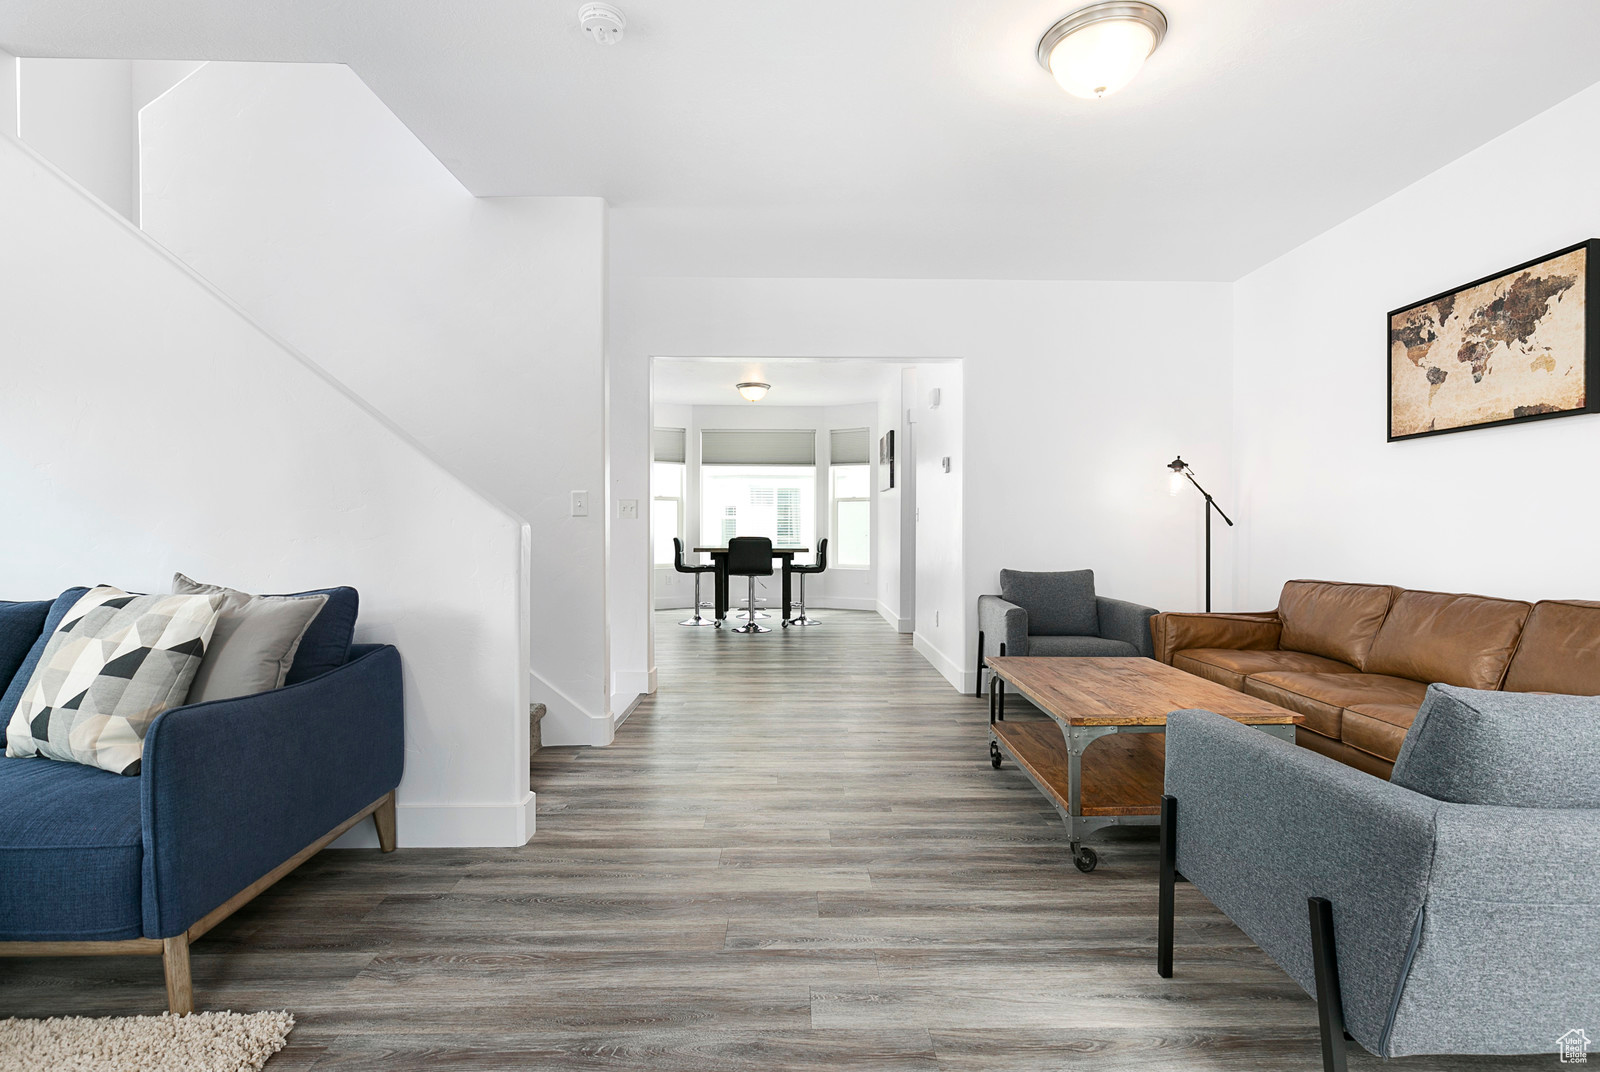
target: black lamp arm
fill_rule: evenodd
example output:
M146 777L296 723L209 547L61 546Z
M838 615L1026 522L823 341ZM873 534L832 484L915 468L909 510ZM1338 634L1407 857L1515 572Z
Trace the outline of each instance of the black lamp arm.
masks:
M1202 487L1186 467L1183 473L1203 496L1209 508L1215 510L1228 526L1234 527L1234 523L1215 501L1211 494Z

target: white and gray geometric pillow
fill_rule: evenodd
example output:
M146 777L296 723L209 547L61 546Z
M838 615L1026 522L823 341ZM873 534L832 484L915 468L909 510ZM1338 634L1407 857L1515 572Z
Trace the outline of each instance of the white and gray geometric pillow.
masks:
M159 713L183 703L211 637L224 599L221 595L132 595L112 586L98 586L79 599L52 634L7 729L7 757L41 756L131 775L139 774L144 735Z

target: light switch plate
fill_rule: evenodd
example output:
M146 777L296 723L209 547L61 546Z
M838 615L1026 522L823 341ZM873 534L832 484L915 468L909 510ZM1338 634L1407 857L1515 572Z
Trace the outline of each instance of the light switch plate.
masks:
M637 499L620 499L618 502L618 515L619 519L637 519L639 515L639 504Z
M571 517L586 517L589 513L589 493L585 491L572 491L571 496Z

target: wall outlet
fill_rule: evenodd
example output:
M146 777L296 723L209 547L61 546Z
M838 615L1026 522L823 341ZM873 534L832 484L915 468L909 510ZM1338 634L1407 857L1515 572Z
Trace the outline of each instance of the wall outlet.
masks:
M639 504L637 499L620 499L618 502L618 515L619 519L637 519L639 515Z
M570 517L586 517L589 513L589 493L585 491L572 491L571 496L571 506Z
M949 473L951 470L951 459L949 456L945 456L940 459L943 473Z

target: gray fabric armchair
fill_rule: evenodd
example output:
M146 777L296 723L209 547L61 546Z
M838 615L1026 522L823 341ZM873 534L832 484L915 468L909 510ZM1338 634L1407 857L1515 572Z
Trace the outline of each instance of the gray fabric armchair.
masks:
M1433 685L1388 782L1208 712L1173 712L1167 723L1158 972L1172 976L1173 882L1186 877L1318 1001L1325 1070L1345 1069L1345 1034L1376 1055L1550 1053L1573 1043L1576 1030L1600 1024L1600 963L1592 942L1600 930L1600 698L1486 692Z
M1091 656L1154 656L1149 620L1158 612L1153 608L1096 595L1092 570L1057 572L1000 571L1001 594L978 597L977 695L981 697L985 655L1086 657Z

